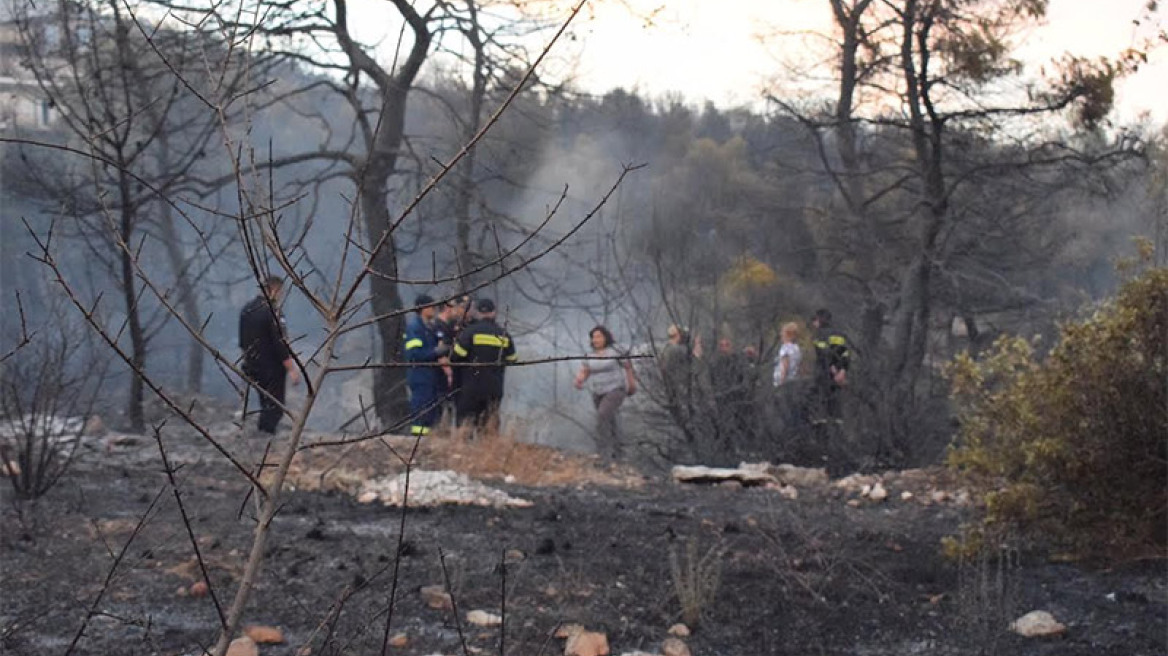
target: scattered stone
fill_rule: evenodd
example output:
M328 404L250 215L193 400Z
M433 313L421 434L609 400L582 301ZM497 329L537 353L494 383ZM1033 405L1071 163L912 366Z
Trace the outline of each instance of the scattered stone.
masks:
M188 593L191 597L200 598L207 596L209 592L208 584L204 581L197 581L189 587Z
M501 508L523 508L533 506L532 502L511 496L502 491L487 486L471 479L467 475L447 470L437 471L419 471L410 472L408 502L411 507L420 507L444 505L472 505ZM357 494L357 499L368 498L371 494L386 505L402 506L406 492L406 473L395 476L374 478L365 482Z
M872 490L874 486L866 484L861 487L860 493L861 497L868 497Z
M769 482L777 482L774 476L755 467L743 468L714 468L702 466L679 466L672 467L672 477L674 481L681 483L689 483L708 484L734 480L745 486L764 485Z
M504 483L509 484L514 484L517 480L515 476L510 474L509 474L504 477Z
M689 648L685 642L675 637L671 637L664 640L662 644L662 652L663 656L692 656Z
M846 502L849 507L856 508L860 507L861 503L859 499L851 499Z
M682 623L676 623L668 629L668 634L677 637L690 637L691 632L688 626Z
M520 562L526 559L526 553L518 549L510 549L505 552L504 559L506 563L513 563Z
M189 589L185 586L180 586L175 592L176 596L181 597L187 597L189 594Z
M502 617L482 610L475 610L468 612L466 618L468 622L477 626L498 626L502 624Z
M960 506L969 506L971 503L971 498L970 493L966 490L959 490L954 499L954 503Z
M425 586L420 589L420 593L425 604L430 608L436 610L453 610L453 601L451 595L445 591L445 587L438 585Z
M89 417L86 421L83 428L84 434L92 436L102 436L106 431L106 427L101 416L96 414Z
M881 483L878 482L872 487L867 496L871 500L875 502L881 502L888 498L888 493Z
M719 487L730 489L742 489L743 485L741 481L735 480L725 480L718 483Z
M835 481L834 486L837 488L849 491L858 491L867 486L870 488L879 481L878 477L873 475L853 474Z
M388 643L390 647L399 648L403 648L409 645L409 639L407 635L403 633L399 633L391 637Z
M232 641L229 646L225 656L258 656L258 648L255 642L250 638L243 636Z
M357 498L358 503L367 504L374 502L380 498L377 492L371 490L367 490L359 494Z
M244 634L257 644L281 644L285 641L281 630L275 627L260 625L251 625L244 628Z
M904 501L911 500L914 496L912 492L905 490L900 495L900 499Z
M607 656L610 652L606 634L588 631L580 631L570 636L566 642L564 656Z
M935 503L943 503L949 500L949 495L947 491L941 490L934 490L930 495L931 501Z
M585 630L582 625L573 623L559 625L554 633L554 637L563 639L568 638Z
M808 468L800 467L789 464L781 464L770 468L769 472L781 482L798 487L809 487L829 484L829 478L825 468Z
M1066 626L1060 623L1047 611L1038 610L1028 613L1010 624L1010 628L1016 633L1025 637L1045 637L1059 635L1066 631Z

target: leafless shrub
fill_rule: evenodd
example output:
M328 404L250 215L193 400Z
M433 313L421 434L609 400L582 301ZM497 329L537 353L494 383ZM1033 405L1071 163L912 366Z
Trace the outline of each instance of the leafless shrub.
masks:
M702 619L714 601L720 585L723 559L727 549L721 542L717 543L703 551L699 544L699 540L695 537L687 539L682 547L673 547L670 551L670 570L676 596L680 604L682 620L691 627L699 625Z
M1009 623L1015 618L1018 604L1018 591L1014 574L1019 566L1019 552L1006 543L1002 543L997 550L985 549L964 554L960 558L958 567L957 618L959 632L970 645L976 645L980 656L992 656L998 654Z
M62 328L53 333L42 331L31 342L15 352L0 367L0 467L8 478L18 498L33 499L43 496L60 480L74 460L83 430L91 412L102 371L95 367L79 365L80 342Z

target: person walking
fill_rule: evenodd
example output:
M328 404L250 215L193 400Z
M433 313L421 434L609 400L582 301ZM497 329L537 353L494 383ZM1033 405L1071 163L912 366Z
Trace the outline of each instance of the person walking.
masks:
M242 351L242 370L250 387L255 388L259 397L258 430L264 433L274 434L284 411L285 391L288 378L296 386L299 382L300 373L287 342L283 316L279 311L284 285L284 280L276 276L269 276L264 282L261 294L242 307L239 319L239 344ZM245 395L244 417L247 413L247 399Z
M417 436L427 436L441 417L441 404L446 388L446 379L441 366L447 362L446 356L450 349L449 345L441 343L431 324L437 312L434 301L430 296L422 294L415 299L415 313L407 323L403 351L409 365L406 377L409 394L411 422L410 434Z
M504 394L505 365L516 362L517 356L514 344L507 332L496 321L496 308L492 299L482 298L475 303L476 317L459 335L453 348L451 363L461 364L460 388L456 404L456 411L459 423L463 425L471 424L476 428L486 428L496 415Z
M636 393L636 382L631 362L619 359L620 355L615 348L612 334L605 326L599 325L590 330L589 337L592 351L581 367L575 379L576 389L583 389L588 382L597 416L596 444L598 453L604 460L613 461L619 459L623 451L618 426L618 412L625 399Z

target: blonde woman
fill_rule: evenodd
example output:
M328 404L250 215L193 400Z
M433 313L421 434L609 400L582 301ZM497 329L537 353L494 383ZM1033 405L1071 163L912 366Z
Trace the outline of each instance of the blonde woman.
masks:
M776 361L773 376L773 385L778 387L788 383L797 378L801 361L801 350L797 342L799 331L798 325L792 321L783 325L781 329L782 344Z

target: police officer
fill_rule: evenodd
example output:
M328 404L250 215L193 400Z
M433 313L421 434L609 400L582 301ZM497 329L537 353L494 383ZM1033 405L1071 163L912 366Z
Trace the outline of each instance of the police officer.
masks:
M283 279L270 275L264 282L262 293L245 305L241 311L239 321L239 344L243 354L242 370L251 386L256 388L260 402L258 428L261 432L274 434L284 410L286 381L290 377L293 385L299 383L299 371L286 340L283 318L278 310L284 285Z
M431 325L436 313L435 301L425 294L417 296L415 303L416 313L407 321L403 351L407 362L413 364L407 370L407 382L412 420L410 432L416 436L428 435L441 417L441 402L445 392L445 375L440 366L446 362L449 346L440 342Z
M517 360L514 344L505 330L497 324L495 303L490 299L482 298L475 303L476 319L461 332L454 347L451 361L455 363L465 363L461 377L461 386L457 400L457 413L460 424L473 422L476 427L483 427L496 413L503 396L504 388L504 366Z

